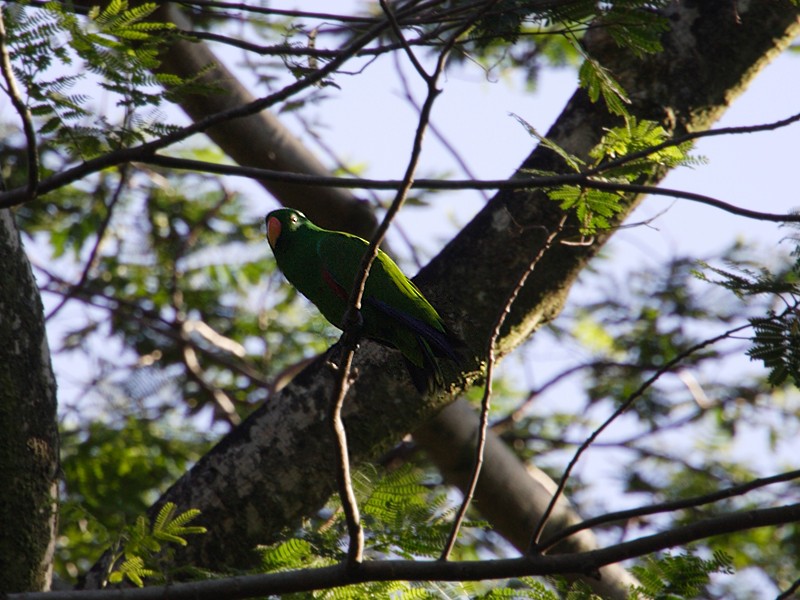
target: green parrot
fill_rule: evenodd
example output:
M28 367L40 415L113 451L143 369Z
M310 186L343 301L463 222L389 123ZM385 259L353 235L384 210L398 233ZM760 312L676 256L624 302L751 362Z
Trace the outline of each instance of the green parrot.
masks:
M361 309L361 335L401 351L415 387L422 393L443 384L443 376L437 357L443 357L457 362L461 361L464 344L446 325L436 310L386 253L379 250L366 282ZM347 233L322 229L314 224L302 213L293 209L283 208L271 212L266 216L267 238L278 265L290 283L316 306L330 323L341 329L350 294L362 259L369 243L361 238Z

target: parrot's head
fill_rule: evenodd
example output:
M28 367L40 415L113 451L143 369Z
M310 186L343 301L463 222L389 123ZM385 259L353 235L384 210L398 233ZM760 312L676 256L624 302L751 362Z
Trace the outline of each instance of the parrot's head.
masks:
M309 224L307 217L302 213L296 210L287 208L283 208L271 212L266 216L267 238L270 246L274 252L277 244L285 242L296 231Z

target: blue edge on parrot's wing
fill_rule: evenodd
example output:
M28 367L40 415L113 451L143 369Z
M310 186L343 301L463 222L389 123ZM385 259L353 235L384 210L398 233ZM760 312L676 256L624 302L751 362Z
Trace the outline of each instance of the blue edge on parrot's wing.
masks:
M446 331L440 331L424 322L399 310L380 300L370 298L365 300L395 320L400 322L426 341L427 341L436 356L445 357L455 362L460 363L461 357L457 347L464 344L455 335Z
M461 351L466 345L454 334L447 330L441 331L416 318L405 313L379 300L370 298L365 301L394 320L403 324L416 334L417 341L423 357L423 368L416 365L407 358L403 357L406 367L417 390L423 394L432 388L432 384L442 386L444 382L443 375L436 356L445 357L460 365L463 358Z

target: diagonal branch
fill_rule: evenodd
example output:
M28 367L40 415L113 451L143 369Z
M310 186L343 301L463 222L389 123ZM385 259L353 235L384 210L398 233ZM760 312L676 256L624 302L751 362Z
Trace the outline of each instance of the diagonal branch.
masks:
M663 375L671 371L687 357L738 332L751 327L749 323L726 331L721 334L698 343L678 355L666 363L644 382L580 445L569 462L562 475L557 488L547 508L541 516L532 534L529 550L530 553L538 553L543 551L539 544L539 539L546 523L559 497L564 491L569 476L583 453L588 449L604 430L628 409L649 388Z

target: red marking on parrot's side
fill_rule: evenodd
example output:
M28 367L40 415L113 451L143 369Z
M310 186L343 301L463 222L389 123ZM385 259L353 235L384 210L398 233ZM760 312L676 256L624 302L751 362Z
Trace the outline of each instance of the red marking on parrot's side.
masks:
M330 289L339 297L346 302L350 298L346 290L337 282L334 279L331 275L327 270L323 269L322 274L323 279Z
M268 221L267 226L267 237L271 247L274 249L275 248L275 244L281 232L281 224L279 220L275 217L271 217Z

